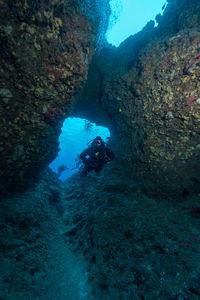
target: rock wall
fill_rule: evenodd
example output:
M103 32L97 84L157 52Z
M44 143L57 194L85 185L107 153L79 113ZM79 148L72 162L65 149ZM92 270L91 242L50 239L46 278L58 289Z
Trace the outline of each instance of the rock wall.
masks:
M9 198L5 198L0 203L0 249L0 299L19 300L89 299L122 300L143 299L198 300L200 296L199 281L200 221L199 195L191 196L199 191L199 47L200 41L198 1L183 1L170 1L163 18L158 17L159 25L155 30L152 21L137 35L126 40L118 49L108 46L93 60L85 87L76 99L77 104L73 111L74 115L83 115L108 126L112 132L111 145L115 153L115 160L109 164L97 175L91 172L85 179L76 174L63 185L56 179L56 175L49 171L42 173L38 184L25 192ZM0 2L3 22L1 33L3 44L1 54L4 63L1 68L2 84L0 91L2 97L1 112L2 127L1 152L1 185L14 189L14 184L25 186L56 153L56 141L64 115L68 113L73 102L71 92L66 92L72 85L76 91L85 79L87 64L81 70L81 60L92 52L84 49L87 38L81 41L82 31L78 39L79 43L64 40L70 33L70 27L79 30L91 28L80 12L80 1L57 4L57 0L49 2L41 1ZM78 71L69 76L62 72L64 67ZM60 33L53 44L52 30L55 35L59 27ZM83 17L86 28L79 28L78 23ZM72 23L65 32L61 24L68 24L70 19ZM94 33L92 28L85 36L91 35L91 40ZM144 195L144 189L155 198ZM64 10L68 18L59 14ZM62 109L62 115L53 109ZM77 55L80 51L84 54L82 58ZM43 53L49 55L42 60ZM66 50L66 58L62 59Z
M10 190L22 189L30 183L48 163L56 157L58 150L58 139L62 122L69 112L73 101L73 96L76 91L81 88L87 77L88 66L95 48L99 42L99 36L105 32L109 13L109 1L104 1L99 9L98 1L88 1L82 2L70 0L64 1L44 1L18 0L16 1L0 1L1 21L0 33L1 41L1 59L0 76L1 80L0 93L1 100L0 113L1 123L0 136L0 173L1 191L5 186Z
M145 180L145 185L149 181L155 180L157 186L156 193L162 195L162 191L165 193L176 193L180 195L189 192L199 192L200 172L199 156L200 144L200 123L199 107L200 103L199 68L199 56L200 34L199 30L184 30L173 36L152 44L141 53L136 67L131 69L126 75L112 83L107 83L104 90L105 94L104 99L105 107L109 107L109 112L113 111L115 116L114 120L117 130L123 137L123 141L130 146L129 151L129 160L132 164L133 170ZM122 146L119 155L123 158L124 152ZM130 136L132 141L124 140ZM111 106L115 100L115 107Z
M113 145L115 145L116 158L120 166L126 166L132 170L133 177L137 176L140 181L144 183L144 190L155 197L184 197L191 193L198 194L200 190L200 165L199 161L200 141L200 120L199 109L200 101L199 68L200 24L199 1L170 1L163 16L157 16L159 26L154 28L153 20L149 22L142 31L134 36L130 37L117 48L109 46L102 50L101 54L95 58L91 67L86 87L82 92L81 99L86 99L85 106L81 106L81 100L77 105L77 113L87 113L88 107L95 108L94 101L104 115L105 111L109 120L108 124L113 132ZM92 109L93 118L99 120L99 114L96 109Z

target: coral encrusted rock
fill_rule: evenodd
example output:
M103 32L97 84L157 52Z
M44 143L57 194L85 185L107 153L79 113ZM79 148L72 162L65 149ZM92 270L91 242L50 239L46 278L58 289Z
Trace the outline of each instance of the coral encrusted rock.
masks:
M26 186L28 181L34 177L51 161L56 157L58 149L58 138L63 120L68 114L73 101L73 95L83 84L86 80L89 62L96 46L100 22L107 22L108 16L104 15L102 20L95 9L96 1L93 1L93 7L86 7L90 1L83 2L68 0L30 1L26 0L6 1L0 0L0 7L1 17L0 36L1 40L0 93L1 102L0 109L1 128L0 147L0 179L2 186L7 186L10 190ZM102 3L102 11L108 7L108 0Z
M102 115L106 113L109 120L104 122L112 132L112 140L115 150L117 165L123 171L129 169L132 173L133 179L138 178L143 184L145 191L152 196L160 198L164 197L177 198L186 197L190 194L200 193L200 81L200 24L199 1L180 0L178 1L169 1L163 16L159 18L159 26L154 28L153 21L149 22L142 31L130 37L117 48L110 45L103 49L99 56L95 56L88 73L88 79L76 108L78 113L87 117L87 111L90 107L89 117L92 113L92 118L99 120L100 111Z
M166 193L175 192L181 195L185 195L191 191L198 193L200 178L200 164L199 160L200 150L200 50L200 31L195 30L184 30L173 36L168 36L164 40L152 43L140 55L136 67L132 68L128 73L118 80L107 84L104 89L104 107L109 109L110 115L112 109L112 114L117 130L121 136L121 140L126 143L129 150L129 159L132 164L133 171L146 180L144 184L148 185L148 180L156 183L157 189L152 187L157 195L163 191ZM120 153L120 157L124 158L125 154L124 149L121 144ZM112 102L116 102L113 108Z

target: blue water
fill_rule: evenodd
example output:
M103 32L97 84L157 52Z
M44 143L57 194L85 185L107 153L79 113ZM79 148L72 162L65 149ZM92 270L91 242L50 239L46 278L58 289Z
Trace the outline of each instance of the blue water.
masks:
M110 133L108 129L104 127L99 126L84 119L76 118L68 118L63 122L62 132L59 138L59 144L60 142L59 148L61 149L58 154L55 160L49 165L52 170L56 173L58 173L58 167L64 164L67 168L72 168L76 167L76 160L81 152L88 147L88 143L92 140L97 136L101 136L105 142L110 137ZM62 172L59 179L63 181L79 170L79 167L74 170L68 169Z
M151 1L147 0L138 0L140 1L128 0L123 1L121 0L110 0L111 10L111 16L110 16L108 29L106 35L106 37L109 43L118 47L120 44L122 42L131 35L133 35L142 30L143 27L151 20L155 20L156 15L160 13L162 15L164 7L166 0L155 0Z

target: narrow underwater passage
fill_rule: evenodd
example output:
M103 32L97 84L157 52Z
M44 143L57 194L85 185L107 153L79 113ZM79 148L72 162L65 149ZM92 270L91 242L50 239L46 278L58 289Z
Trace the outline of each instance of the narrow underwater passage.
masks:
M97 136L101 136L105 143L110 136L110 131L106 128L101 126L97 126L96 124L89 121L85 119L77 118L73 118L69 117L64 121L61 134L59 138L60 148L58 155L54 161L49 165L52 170L57 173L60 180L64 181L78 171L80 166L79 157L80 153L86 148L87 148L91 141Z
M0 300L190 300L200 299L200 127L200 0L167 0L168 4L162 16L157 17L158 27L152 21L139 33L129 38L118 48L106 44L104 49L98 42L105 33L109 12L109 0L16 0L0 1L0 13L2 22L0 31L2 64L0 70L0 117L2 125L0 131L0 202ZM55 163L62 120L69 115L82 116L105 125L110 129L112 137L108 143L115 156L98 174L92 169L84 178L79 171L63 183L61 177L77 171L75 159L94 137L99 135L106 141L106 136L87 120L83 120L83 131L78 124L64 126L60 141L60 152ZM127 0L122 3L133 3L137 0ZM157 0L148 3L152 8ZM54 171L61 174L60 181ZM47 167L51 161L52 170ZM99 158L99 152L95 151L95 155ZM149 8L144 6L143 11Z

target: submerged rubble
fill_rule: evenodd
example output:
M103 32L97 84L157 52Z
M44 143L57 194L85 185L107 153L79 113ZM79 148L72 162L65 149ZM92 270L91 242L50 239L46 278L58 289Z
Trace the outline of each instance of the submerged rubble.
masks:
M63 220L67 229L65 233L66 241L70 242L76 254L82 253L89 266L89 281L93 287L93 299L156 299L191 299L196 300L200 298L199 279L200 238L199 225L199 197L191 198L187 201L176 203L165 201L157 201L144 195L139 185L131 183L130 178L121 175L119 171L112 169L112 179L109 175L109 168L106 168L99 178L92 174L86 179L80 181L79 176L75 175L66 182L64 189L64 204Z
M42 174L40 181L36 186L17 196L1 201L1 250L0 254L1 266L0 277L1 281L0 292L2 299L46 299L73 300L128 299L185 299L198 300L200 296L199 281L200 274L199 257L200 253L199 210L199 197L190 197L186 200L177 202L159 201L145 196L139 183L133 183L130 177L122 175L120 169L112 168L112 178L110 174L110 167L106 166L98 176L92 172L85 178L80 178L79 174L74 175L64 183L58 180L53 172L49 170Z

